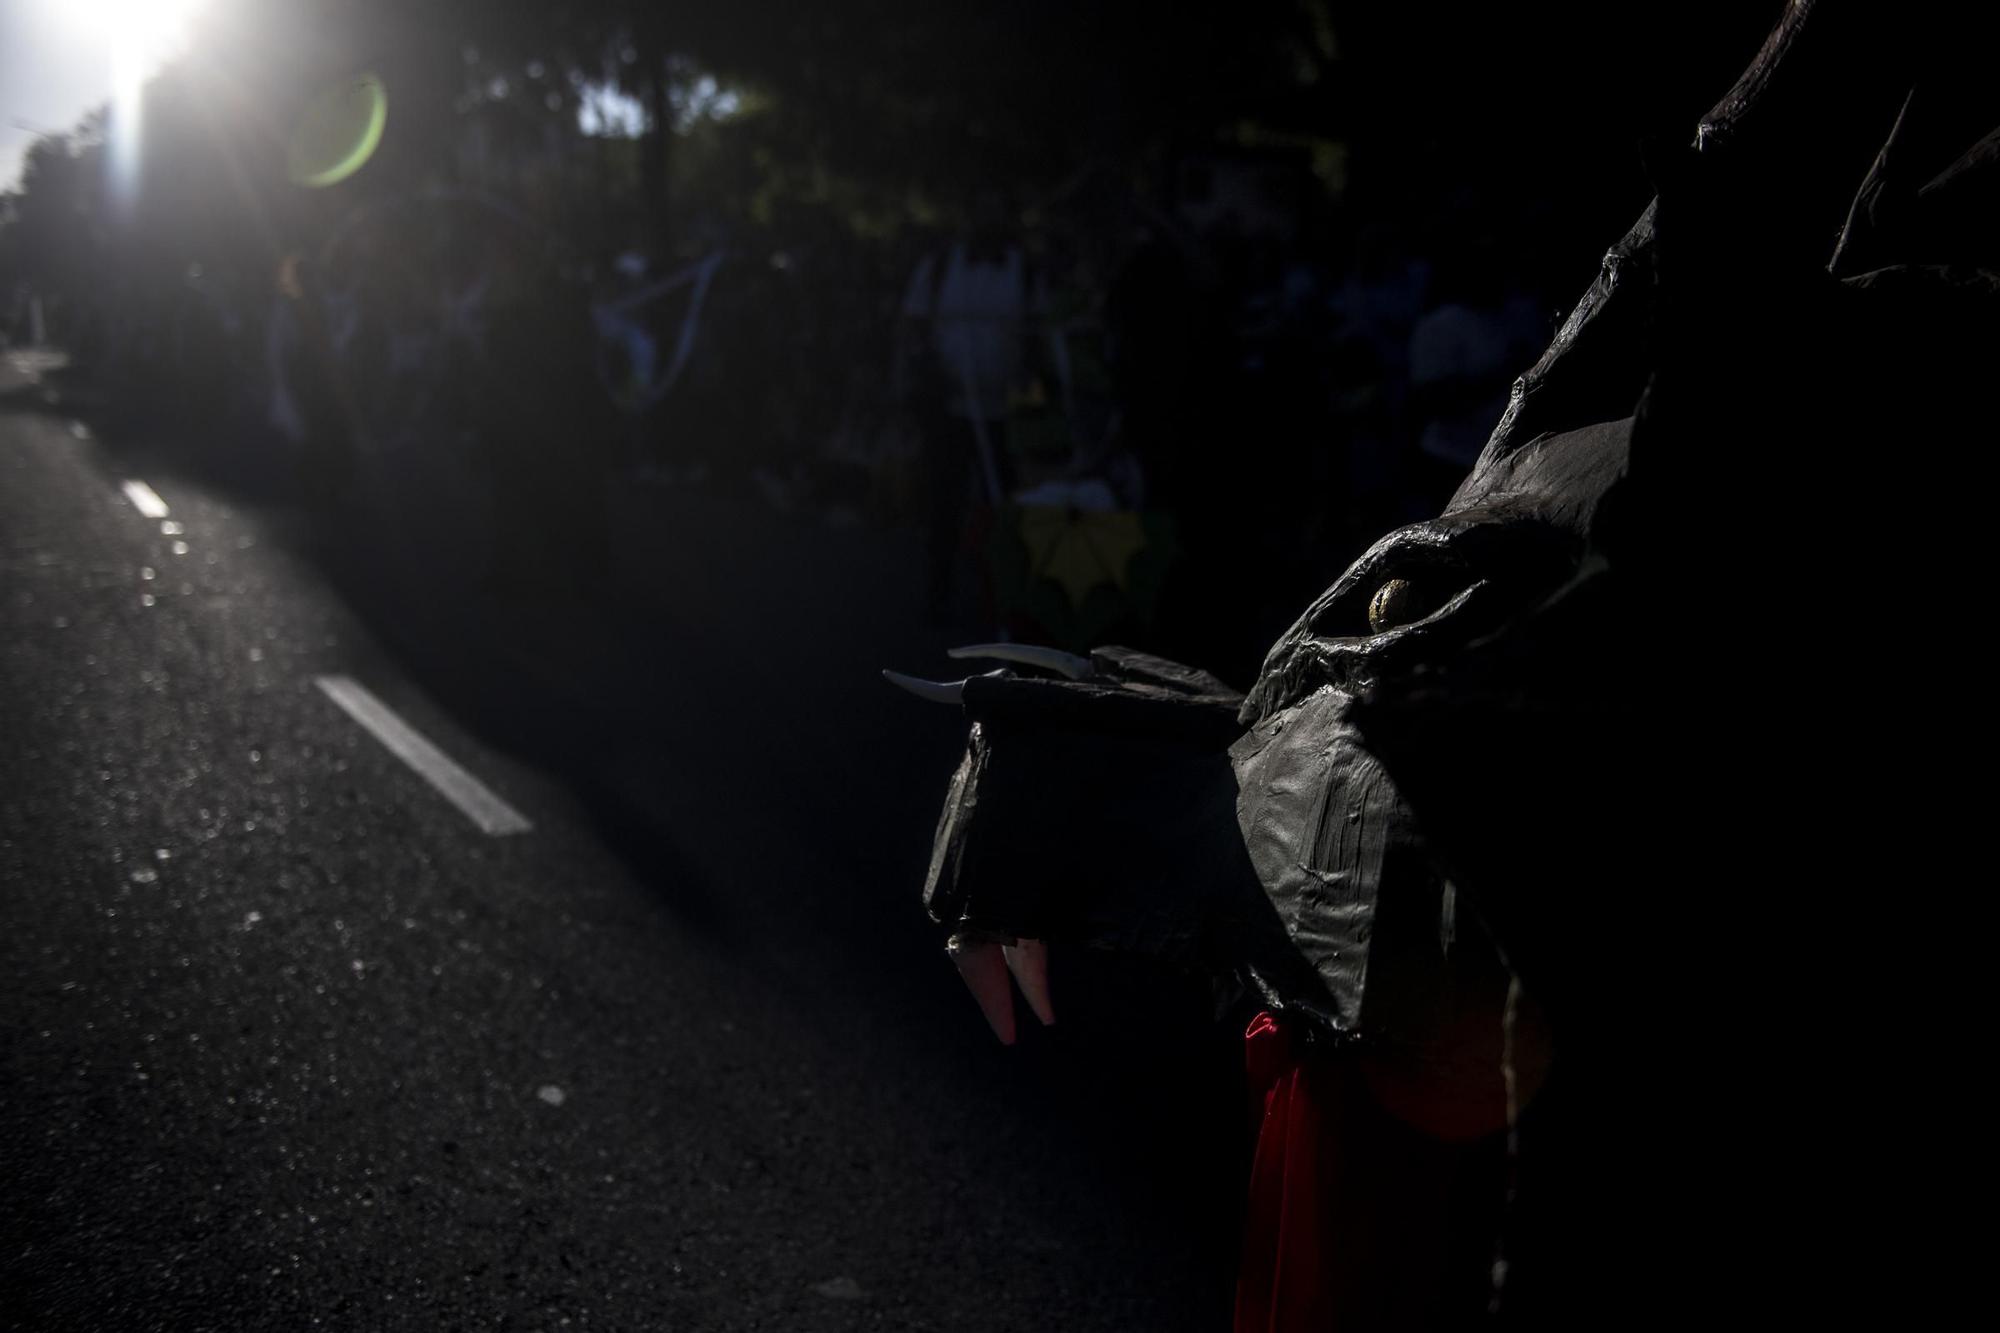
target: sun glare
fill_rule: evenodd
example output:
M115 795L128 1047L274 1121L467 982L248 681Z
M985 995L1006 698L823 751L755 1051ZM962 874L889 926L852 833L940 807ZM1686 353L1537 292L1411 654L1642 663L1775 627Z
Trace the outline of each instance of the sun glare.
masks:
M160 66L184 50L195 22L207 0L54 0L64 22L106 47L111 77L110 155L115 193L129 199L137 183L144 83Z
M70 25L81 28L115 48L122 46L138 47L155 59L165 59L176 53L176 48L185 41L193 21L206 4L206 0L55 0L54 6Z

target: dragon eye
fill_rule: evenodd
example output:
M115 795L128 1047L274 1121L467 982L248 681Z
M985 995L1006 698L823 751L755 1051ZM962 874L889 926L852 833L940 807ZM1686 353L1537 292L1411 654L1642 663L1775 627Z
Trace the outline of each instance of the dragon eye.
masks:
M1368 608L1368 621L1371 634L1379 634L1422 618L1416 587L1408 579L1392 578L1383 583L1371 599Z

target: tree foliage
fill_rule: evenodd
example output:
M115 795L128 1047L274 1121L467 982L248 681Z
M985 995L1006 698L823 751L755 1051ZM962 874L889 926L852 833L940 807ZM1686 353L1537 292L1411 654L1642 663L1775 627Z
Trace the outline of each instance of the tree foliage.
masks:
M998 186L1027 211L1087 171L1106 172L1140 193L1157 186L1176 152L1201 143L1282 144L1313 150L1327 192L1351 183L1376 213L1437 213L1436 200L1472 188L1482 202L1534 195L1548 206L1551 245L1616 232L1610 216L1645 187L1632 146L1642 131L1679 124L1721 90L1776 3L1391 5L1353 0L1263 0L1166 6L1145 0L689 0L669 6L641 0L293 0L283 6L216 0L200 42L149 85L138 196L121 215L101 180L102 155L88 134L39 146L11 206L5 250L14 269L75 281L79 250L119 237L119 263L268 263L314 240L361 201L443 183L495 188L588 254L635 243L667 253L693 231L799 228L880 237L955 215L979 186ZM352 181L315 194L293 187L282 172L283 139L301 104L329 83L367 69L390 88L390 129L376 160ZM628 98L644 112L637 136L585 136L578 127L579 104L588 96ZM731 115L689 115L690 88L727 88ZM1597 184L1607 171L1630 183L1624 195Z

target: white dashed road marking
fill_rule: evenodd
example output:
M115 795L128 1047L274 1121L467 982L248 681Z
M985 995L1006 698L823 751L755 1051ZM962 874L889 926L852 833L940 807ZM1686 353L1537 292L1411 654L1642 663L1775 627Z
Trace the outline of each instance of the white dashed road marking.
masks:
M486 834L498 836L531 831L531 822L391 710L358 682L345 675L315 676L317 687L389 750L418 773ZM140 479L123 481L122 492L138 512L150 520L165 520L170 508L153 489ZM164 523L163 532L179 532L179 524ZM175 554L185 554L186 543L174 542Z
M318 676L314 683L332 700L456 806L486 834L498 836L528 831L533 827L528 820L389 709L359 683L347 676Z
M154 490L143 481L134 479L123 482L122 490L135 509L148 519L165 519L170 509Z

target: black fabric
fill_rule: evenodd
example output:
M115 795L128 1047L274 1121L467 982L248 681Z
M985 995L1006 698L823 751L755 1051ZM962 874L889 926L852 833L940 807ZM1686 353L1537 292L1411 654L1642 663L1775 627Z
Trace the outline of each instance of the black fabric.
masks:
M2000 276L1989 267L1994 140L1980 128L1904 174L1892 135L1901 108L1980 102L1939 84L1937 52L1966 34L1880 6L1802 3L1689 147L1655 154L1660 192L1514 399L1445 515L1385 536L1282 635L1240 708L1247 731L1221 752L1223 694L1145 688L1161 675L967 684L967 709L980 724L941 830L930 898L948 920L1000 919L1059 932L1076 919L1103 940L1209 944L1297 1019L1373 1058L1449 1069L1452 1031L1489 1022L1504 978L1545 1010L1556 1063L1539 1097L1516 1108L1520 1149L1498 1310L1522 1328L1668 1323L1748 1284L1782 1288L1792 1315L1833 1294L1859 1311L1941 1315L1957 1248L1936 1229L1907 1225L1925 1207L1897 1155L1927 1152L1940 1171L1981 1140L1939 1108L1961 1105L1989 923L1964 869L1985 847L1979 764L1992 740L1992 686L1982 678L2000 356ZM1408 579L1425 614L1408 625L1370 626L1369 601L1388 578ZM1054 867L1082 867L1061 900L1012 897ZM1913 1100L1940 1121L1915 1130L1895 1118Z

